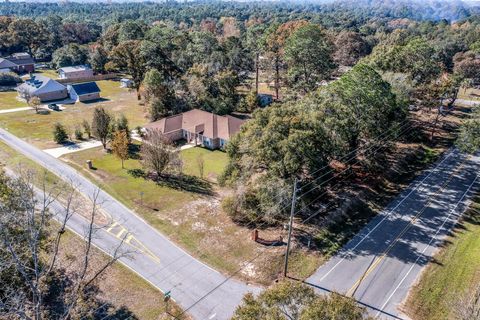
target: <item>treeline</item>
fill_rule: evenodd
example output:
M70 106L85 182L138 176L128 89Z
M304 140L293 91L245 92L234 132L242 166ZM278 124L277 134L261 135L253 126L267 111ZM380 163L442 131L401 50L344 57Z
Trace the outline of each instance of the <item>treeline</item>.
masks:
M235 219L242 222L277 221L288 216L293 182L298 179L300 187L308 184L308 194L299 200L298 209L306 216L321 208L318 199L328 186L322 183L332 177L332 164L341 163L350 158L355 159L357 170L364 172L387 169L381 157L384 152L365 152L365 146L375 145L379 139L385 152L398 139L399 128L408 128L407 105L423 109L432 120L427 130L432 141L439 123L453 105L461 87L480 84L479 25L468 21L451 24L443 22L415 22L407 20L392 20L388 25L389 31L379 28L373 37L366 37L367 43L374 43L372 53L365 57L349 72L327 85L313 88L303 98L287 99L284 103L253 113L253 119L246 124L240 134L232 140L227 149L230 163L223 177L224 181L234 186L237 193L224 201L224 208ZM473 120L462 132L463 144L472 149L478 146L477 121Z
M286 1L278 2L235 2L213 1L197 1L185 3L171 1L164 3L91 3L70 2L66 3L0 3L0 15L11 15L34 18L42 16L59 15L72 22L85 21L100 23L105 27L111 24L121 22L125 20L142 20L148 23L156 21L170 21L177 24L185 23L191 26L205 19L219 19L226 16L234 17L241 21L253 19L261 19L265 21L274 20L282 23L290 20L307 19L321 24L326 27L351 28L363 23L372 18L406 18L416 20L438 20L445 19L451 21L463 19L479 12L478 8L470 6L461 1L445 1L433 0L429 1L397 0L386 1L380 0L366 0L354 1L342 0L331 3L298 3Z

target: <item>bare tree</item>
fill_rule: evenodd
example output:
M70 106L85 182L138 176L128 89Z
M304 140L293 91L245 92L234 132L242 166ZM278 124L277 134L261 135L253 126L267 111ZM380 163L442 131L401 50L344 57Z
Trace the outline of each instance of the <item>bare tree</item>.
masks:
M116 261L126 253L121 250L122 240L109 260L95 271L91 272L90 260L93 236L99 227L95 225L96 215L98 211L98 199L99 191L97 190L92 199L93 204L86 233L82 267L71 275L58 265L61 240L72 214L78 213L79 204L85 201L77 198L78 194L73 184L64 184L58 187L48 188L46 176L39 180L35 173L29 172L12 178L0 171L0 233L0 318L40 319L51 318L53 311L56 319L69 319L74 311L79 315L83 311L76 311L77 302L85 298L95 281ZM58 283L67 278L69 284L66 290L54 290L62 285Z
M27 101L28 105L32 107L35 111L37 114L39 111L40 107L42 103L40 99L36 96L32 96L34 97L30 97Z
M144 167L152 171L160 177L165 171L178 171L181 166L181 161L178 150L174 146L169 139L158 130L149 130L144 138L144 142L141 147L141 156Z

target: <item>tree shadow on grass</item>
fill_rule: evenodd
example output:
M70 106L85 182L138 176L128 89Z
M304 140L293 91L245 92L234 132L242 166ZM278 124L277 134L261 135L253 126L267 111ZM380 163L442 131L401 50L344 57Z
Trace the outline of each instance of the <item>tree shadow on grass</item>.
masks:
M131 159L139 160L141 158L140 155L140 145L131 143L128 147L129 157Z
M196 193L206 195L214 195L213 189L211 183L207 181L194 176L186 175L167 175L165 174L160 176L160 177L152 173L148 174L142 169L131 169L126 172L135 178L139 178L148 179L154 181L157 185L162 186L168 187L173 189Z
M165 186L173 189L185 191L207 195L214 195L211 183L196 177L187 175L165 175L155 179L157 184L161 186Z

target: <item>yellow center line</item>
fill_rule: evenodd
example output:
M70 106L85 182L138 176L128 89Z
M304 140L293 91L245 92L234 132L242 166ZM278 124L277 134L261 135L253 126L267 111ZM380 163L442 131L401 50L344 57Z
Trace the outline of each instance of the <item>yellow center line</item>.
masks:
M358 288L361 283L380 263L387 255L404 234L411 228L418 219L426 210L432 203L434 197L444 190L446 186L450 183L456 173L462 169L465 163L470 157L462 161L462 162L458 168L450 174L448 178L439 190L434 194L430 197L428 202L409 222L400 233L381 255L381 256L375 258L374 262L370 266L355 283L346 293L347 296L352 296Z

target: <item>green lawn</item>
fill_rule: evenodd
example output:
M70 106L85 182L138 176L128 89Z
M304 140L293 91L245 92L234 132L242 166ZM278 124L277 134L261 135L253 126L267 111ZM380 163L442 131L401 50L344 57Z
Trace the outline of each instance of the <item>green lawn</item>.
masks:
M200 177L200 171L199 158L203 159L204 165L204 178L214 179L220 175L223 171L228 161L228 158L225 152L219 151L211 151L204 148L197 147L184 150L181 152L181 156L184 163L184 173Z
M6 92L0 92L0 110L19 108L26 107L28 106L26 102L24 101L17 100L18 94L16 91L8 91Z
M39 69L41 70L36 70L36 72L34 73L40 74L44 76L48 77L52 79L57 79L58 77L59 76L57 71L53 69Z
M120 83L119 81L109 80L103 80L101 81L97 81L97 85L98 85L101 91L101 96L107 98L113 98L119 94L127 92L129 92L129 89L123 88L120 87Z
M431 320L454 319L455 317L451 303L458 301L460 296L467 294L472 290L474 285L480 283L480 199L476 199L476 201L468 211L466 217L456 229L452 236L447 239L446 245L434 258L434 262L430 263L417 286L413 288L407 304L408 315L414 319Z
M59 122L66 126L72 137L76 126L80 125L84 119L91 122L93 111L96 106L101 105L113 115L117 116L123 113L129 121L129 126L132 128L147 123L144 113L143 107L138 104L135 93L130 92L126 89L120 88L118 81L98 81L101 88L105 88L105 92L101 95L109 100L86 104L84 103L77 103L73 105L64 105L67 109L59 112L52 111L46 114L36 114L34 110L25 111L5 114L0 114L0 126L7 129L14 134L43 149L48 148L52 148L58 146L53 142L52 133L54 123ZM0 105L3 105L3 94L7 97L6 93L0 93ZM105 97L105 93L111 95Z

